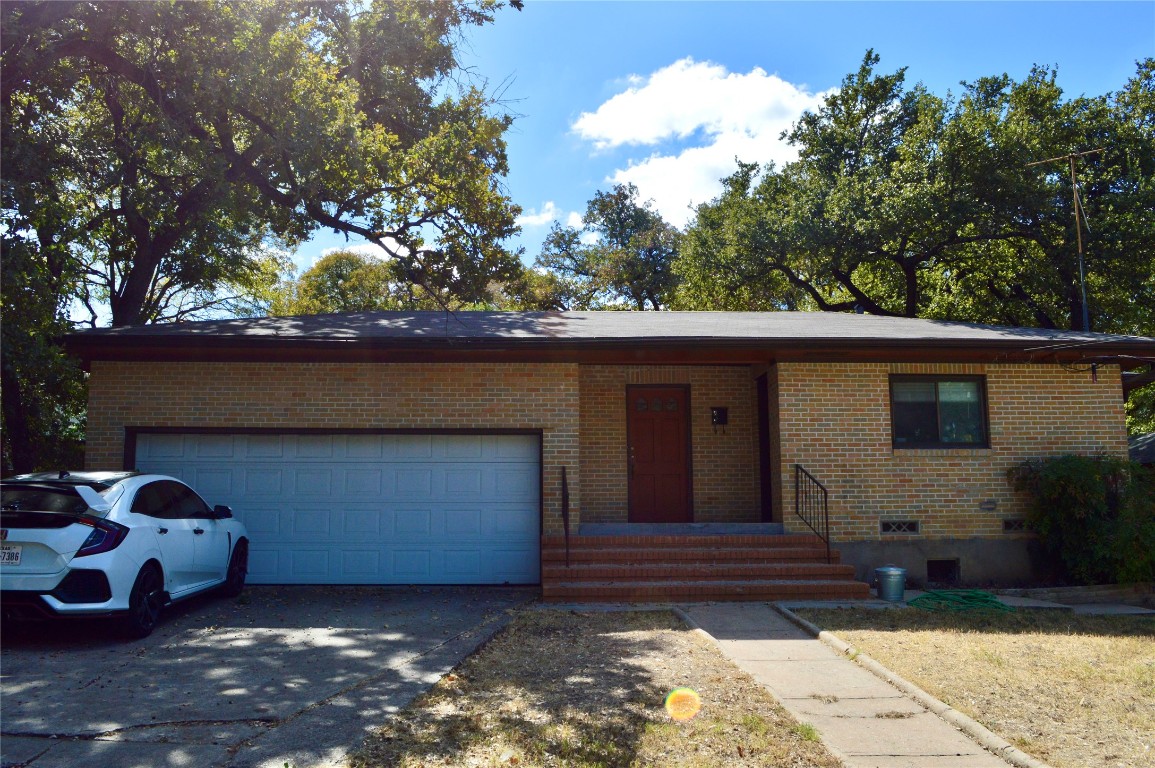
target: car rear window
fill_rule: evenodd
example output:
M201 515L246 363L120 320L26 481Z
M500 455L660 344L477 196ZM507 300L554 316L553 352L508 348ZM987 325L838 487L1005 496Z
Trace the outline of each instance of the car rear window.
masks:
M61 512L76 514L83 514L89 507L72 487L51 487L31 485L8 485L0 486L0 505L5 510Z

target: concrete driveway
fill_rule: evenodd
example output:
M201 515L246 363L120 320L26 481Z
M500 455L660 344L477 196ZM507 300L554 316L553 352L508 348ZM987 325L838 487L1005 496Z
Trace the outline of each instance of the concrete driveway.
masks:
M34 625L4 634L0 656L0 761L5 766L113 768L210 767L302 768L342 765L345 753L359 745L367 732L432 684L505 623L512 608L537 596L533 589L508 588L251 587L236 601L204 597L170 608L150 639L124 643L107 623L91 621Z

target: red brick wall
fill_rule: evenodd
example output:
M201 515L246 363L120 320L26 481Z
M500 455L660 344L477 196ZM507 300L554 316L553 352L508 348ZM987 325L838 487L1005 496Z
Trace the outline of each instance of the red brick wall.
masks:
M793 464L801 464L827 486L831 494L832 537L837 541L912 538L879 534L879 520L918 519L922 537L1004 537L1001 520L1023 515L1023 499L1013 492L1006 478L1007 469L1029 458L1070 452L1126 456L1127 444L1119 368L1100 366L1096 383L1088 370L1069 370L1057 365L970 365L824 364L780 363L771 370L779 391L780 445L777 471L788 530L799 530L793 519ZM894 449L891 440L888 375L894 373L985 374L991 445L985 449Z
M125 427L274 428L542 429L543 438L545 533L560 532L560 465L569 467L571 505L576 517L581 504L578 428L578 366L566 364L252 364L145 363L94 362L90 379L86 466L92 469L121 468Z
M582 510L583 520L590 522L626 522L628 513L626 422L626 386L640 384L677 384L690 386L693 501L693 519L697 522L757 522L760 516L757 465L756 404L753 374L748 366L610 366L584 365L580 367ZM726 406L729 410L729 424L724 432L711 427L710 406Z

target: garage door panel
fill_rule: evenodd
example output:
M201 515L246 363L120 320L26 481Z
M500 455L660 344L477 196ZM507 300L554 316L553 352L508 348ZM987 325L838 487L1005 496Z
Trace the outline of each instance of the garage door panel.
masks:
M348 436L345 445L345 454L346 458L354 459L371 460L377 463L382 459L386 458L386 443L378 436Z
M245 523L250 538L254 541L276 541L282 530L281 520L282 510L274 508L264 508L257 506L249 506L242 510L234 510L234 514Z
M206 435L196 440L186 441L186 452L199 459L225 459L234 457L234 440L232 436L220 436Z
M262 547L253 542L250 546L248 579L253 583L279 583L278 578L279 571L280 551ZM259 540L253 537L252 542Z
M233 487L233 470L226 467L217 468L208 467L196 469L192 479L187 481L211 504L215 503L211 499L222 498L231 495Z
M477 509L446 509L444 520L444 533L450 537L459 537L463 536L478 537L482 534L482 512Z
M470 549L448 549L444 551L445 562L444 572L448 575L463 581L474 581L481 580L483 576L481 566L482 559L481 552L475 548Z
M384 486L384 474L381 469L371 468L364 469L348 469L343 472L342 490L345 497L354 497L361 496L377 497L381 496Z
M330 524L338 515L335 511L324 509L311 509L293 509L291 520L292 524L290 534L295 537L321 539L327 539L330 534Z
M520 499L533 492L539 482L539 475L535 472L526 469L500 468L494 470L492 474L494 481L493 497L500 500L513 499Z
M363 579L376 579L382 570L380 550L342 550L341 555L341 572L353 582Z
M331 573L329 551L322 549L300 549L289 552L290 576L296 581L307 582L313 580L327 578Z
M312 436L306 435L298 435L295 439L294 457L304 459L328 459L334 456L334 444L337 439L335 436L327 435Z
M433 472L427 469L398 469L393 474L393 481L394 495L398 498L419 498L423 499L431 497L433 493Z
M397 538L402 539L408 536L426 537L433 533L432 521L433 511L429 509L401 509L395 512L393 530Z
M145 458L157 461L167 458L183 459L185 455L184 437L180 435L158 435L148 435L147 447L147 454ZM140 451L141 446L138 445L138 458L142 457Z
M390 458L403 461L413 459L429 459L433 457L432 435L422 435L418 436L410 435L393 435L386 441L386 445L392 448Z
M140 435L137 444L138 468L178 476L201 490L210 503L228 503L250 532L250 582L255 583L535 583L539 580L540 480L538 437L529 435L453 434L335 435ZM216 457L228 445L233 458Z
M431 553L429 549L395 549L393 553L393 576L403 580L418 582L426 582L430 576L430 567Z
M292 474L292 486L297 497L317 497L330 498L333 494L333 470L326 468L296 468Z
M537 511L520 508L507 507L495 509L490 517L491 525L490 532L496 536L513 536L535 525L537 517Z
M538 449L536 441L527 441L518 435L498 435L490 438L493 444L492 452L494 457L498 459L531 462L537 463L538 455Z
M284 493L283 473L280 469L272 468L265 468L252 467L241 469L244 479L242 485L245 497L281 497Z
M478 468L456 468L446 470L443 476L444 482L445 496L449 498L455 497L478 498L482 495L483 481L483 471Z
M456 459L464 458L469 459L481 458L483 454L483 437L479 435L469 435L467 436L460 436L455 440L446 443L442 455L447 458Z
M391 529L392 517L387 511L375 508L350 508L345 510L340 531L343 539L360 537L364 540L380 541L383 532Z
M248 435L243 437L242 448L240 452L241 457L248 459L262 459L283 458L285 454L285 439L281 436Z
M537 573L535 568L530 568L527 564L537 556L537 550L529 547L514 549L501 549L492 551L488 579L491 583L531 583L530 579L536 580Z

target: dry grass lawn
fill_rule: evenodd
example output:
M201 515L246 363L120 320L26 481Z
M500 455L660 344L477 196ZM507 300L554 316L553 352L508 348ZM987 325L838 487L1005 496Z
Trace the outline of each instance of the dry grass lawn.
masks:
M1057 768L1155 767L1155 620L1149 617L1083 616L1060 611L1019 611L1015 613L938 614L917 610L798 610L799 614L863 652L1027 752Z
M507 628L374 734L351 762L355 768L437 766L753 766L834 768L841 765L818 741L813 729L797 724L759 685L725 659L707 639L688 630L669 612L587 612L530 610L520 613ZM683 686L698 692L703 705L697 715L683 723L670 718L663 705L668 693Z

